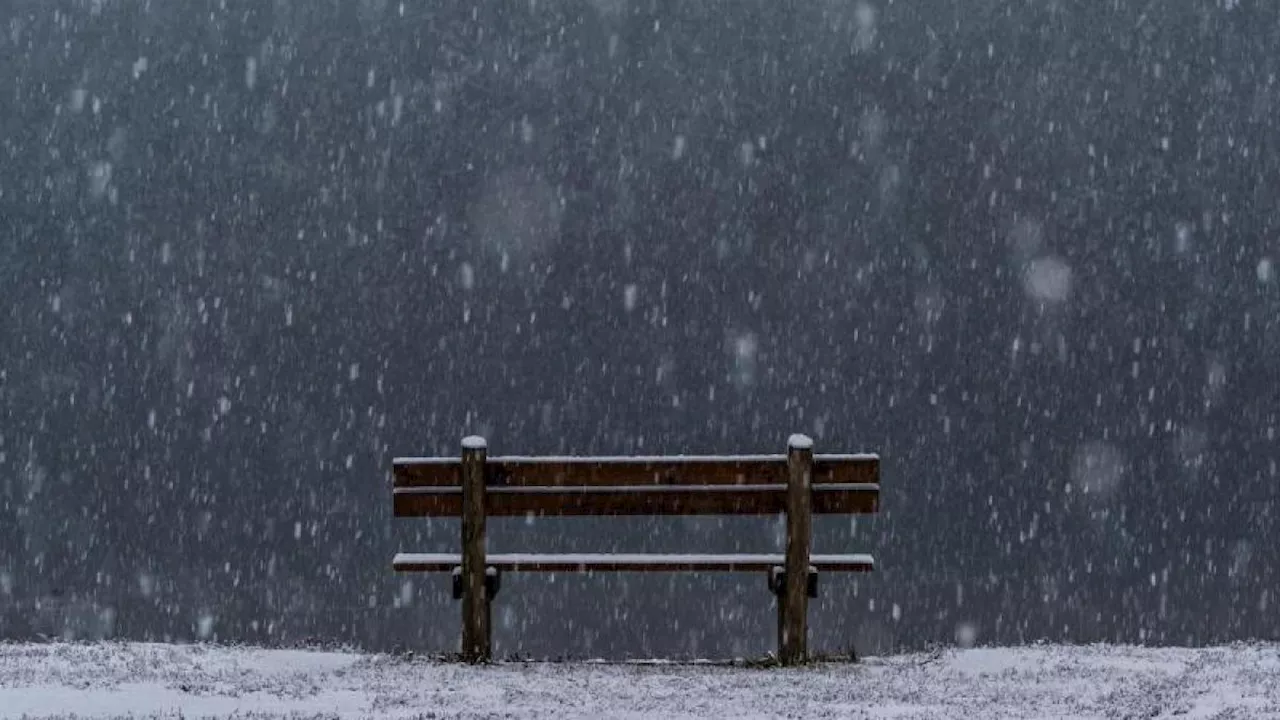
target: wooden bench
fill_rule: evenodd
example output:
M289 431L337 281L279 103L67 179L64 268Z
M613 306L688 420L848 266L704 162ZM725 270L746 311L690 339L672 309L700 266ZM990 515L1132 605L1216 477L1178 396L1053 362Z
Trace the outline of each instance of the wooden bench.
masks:
M876 513L879 508L879 461L876 455L813 455L811 439L794 434L785 455L640 457L488 457L484 438L465 437L460 458L394 458L393 504L395 517L461 517L462 553L397 553L392 564L398 572L452 572L455 598L462 599L462 656L471 663L490 659L490 602L497 593L503 571L757 571L767 573L768 587L777 596L779 661L790 666L807 660L807 598L815 597L819 571L870 572L875 562L868 554L815 555L810 553L812 513ZM787 540L784 554L486 554L486 518L493 516L770 515L786 514Z

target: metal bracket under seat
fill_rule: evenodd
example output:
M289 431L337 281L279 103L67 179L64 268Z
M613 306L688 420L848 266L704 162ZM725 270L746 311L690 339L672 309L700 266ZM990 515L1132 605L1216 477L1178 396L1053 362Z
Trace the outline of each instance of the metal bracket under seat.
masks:
M501 588L501 572L497 567L487 566L485 570L485 585L487 598L495 598ZM464 593L461 571L461 566L457 566L452 571L452 593L453 599L458 600L463 599Z
M783 595L786 585L786 573L784 567L776 566L770 569L767 580L770 592L779 597ZM811 566L808 571L807 586L807 595L811 598L818 598L818 570Z

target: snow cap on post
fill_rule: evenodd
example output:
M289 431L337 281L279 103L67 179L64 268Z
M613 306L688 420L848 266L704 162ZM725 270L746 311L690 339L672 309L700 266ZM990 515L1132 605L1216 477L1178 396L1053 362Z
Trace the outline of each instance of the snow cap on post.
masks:
M487 441L483 437L476 435L466 436L462 441L462 448L468 450L481 450L487 448Z
M788 442L788 447L797 450L811 450L813 446L813 440L806 435L797 433L790 436Z

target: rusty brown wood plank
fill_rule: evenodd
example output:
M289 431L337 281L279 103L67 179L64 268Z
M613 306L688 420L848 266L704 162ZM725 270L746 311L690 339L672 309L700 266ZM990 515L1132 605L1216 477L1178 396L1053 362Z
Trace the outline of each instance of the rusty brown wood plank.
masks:
M645 487L625 486L531 487L488 487L485 496L486 516L683 515L768 515L783 513L788 505L786 484L738 486L710 485ZM411 487L394 489L393 511L396 517L459 517L462 512L462 490L456 487ZM852 483L811 487L811 512L819 514L866 514L878 512L879 485Z
M486 460L487 485L513 486L736 485L787 483L787 464L785 455L760 455L755 456L597 457L497 457ZM394 487L460 486L461 463L458 458L396 458L393 462ZM813 484L879 483L879 458L874 455L819 455L814 457Z
M656 572L679 571L741 572L766 571L785 564L784 554L648 554L614 553L596 554L586 553L552 554L512 553L508 554L490 554L485 559L485 565L506 572ZM393 569L399 572L450 572L461 564L460 554L436 553L399 553L393 560ZM865 554L846 554L842 555L812 555L809 566L819 571L872 572L876 566L873 556Z

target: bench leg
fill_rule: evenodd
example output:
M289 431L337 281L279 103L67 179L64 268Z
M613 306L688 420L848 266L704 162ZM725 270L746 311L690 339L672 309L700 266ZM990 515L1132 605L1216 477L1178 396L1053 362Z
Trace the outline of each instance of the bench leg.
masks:
M807 640L808 578L811 538L811 480L813 460L812 441L805 436L795 435L789 440L788 455L788 482L786 512L787 542L782 592L779 596L779 660L784 665L803 664L807 659Z
M778 658L780 663L785 664L792 664L785 656L787 645L787 638L785 630L788 623L788 615L786 605L786 595L784 587L780 587L775 593L777 612L777 638ZM779 573L778 577L780 581L784 573Z
M783 630L787 627L789 615L786 610L787 597L786 593L787 585L786 578L787 574L784 568L780 566L775 566L769 571L767 582L770 593L775 596L778 617L777 628L779 654L780 662L782 657L782 650L786 645L786 637ZM816 598L818 594L819 575L815 569L810 568L807 574L806 593L806 598ZM790 661L786 664L793 664L795 661Z
M490 612L490 595L486 586L485 477L486 448L482 438L468 438L463 441L462 460L463 507L462 528L462 562L461 573L462 595L462 657L469 662L488 662L491 657Z

